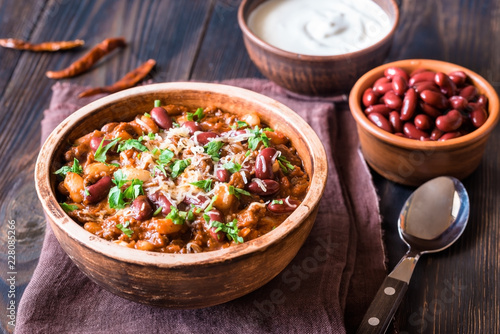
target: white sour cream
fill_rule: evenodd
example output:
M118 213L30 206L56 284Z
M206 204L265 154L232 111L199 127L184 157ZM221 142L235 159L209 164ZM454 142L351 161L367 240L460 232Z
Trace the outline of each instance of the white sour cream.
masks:
M357 51L374 44L386 36L391 31L391 23L387 14L376 4L370 0L270 0L263 3L250 13L247 24L254 34L271 45L290 52L307 55L338 55Z

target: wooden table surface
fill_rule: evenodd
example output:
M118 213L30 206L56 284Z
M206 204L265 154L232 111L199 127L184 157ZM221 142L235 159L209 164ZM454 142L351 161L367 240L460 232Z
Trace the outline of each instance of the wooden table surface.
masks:
M156 82L187 80L216 80L244 77L262 77L246 54L236 17L239 0L215 0L109 1L34 0L30 1L0 0L0 38L19 38L34 42L83 38L89 47L108 37L123 36L130 42L124 50L106 59L90 72L66 81L96 86L110 84L149 58L155 59L158 65L150 77ZM396 323L405 333L500 333L500 129L496 128L492 136L485 155L479 168L463 182L470 195L471 209L469 224L463 236L450 248L438 254L423 257L418 265L408 291L396 316ZM86 51L79 50L54 53L33 53L0 48L0 253L1 327L6 332L12 332L6 308L9 302L8 229L16 223L16 271L15 298L17 305L37 263L40 252L45 226L42 210L35 193L33 175L35 161L40 145L40 122L49 103L53 81L45 77L45 71L64 68ZM388 61L409 58L429 58L449 61L470 68L486 78L500 92L500 2L492 0L402 0L401 5L401 19ZM397 234L396 222L400 208L413 189L390 182L373 172L374 181L379 193L390 270L406 251Z

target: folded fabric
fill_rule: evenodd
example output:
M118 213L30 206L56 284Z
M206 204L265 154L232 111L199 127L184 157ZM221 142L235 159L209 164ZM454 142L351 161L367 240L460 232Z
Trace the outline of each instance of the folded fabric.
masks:
M292 94L266 80L256 79L234 79L224 83L249 89L269 96L285 104L305 119L317 133L326 148L329 167L328 181L315 224L306 242L289 266L273 280L258 290L231 302L203 309L189 310L171 310L139 304L114 295L95 284L79 271L62 249L48 225L39 262L32 279L25 291L20 303L16 329L16 333L160 333L168 332L183 333L341 333L352 332L357 326L385 275L384 257L377 198L369 171L359 151L355 125L341 96L330 99L308 98ZM53 95L49 109L45 111L42 123L42 141L56 125L75 110L101 96L78 99L78 95L85 87L59 83L53 86Z

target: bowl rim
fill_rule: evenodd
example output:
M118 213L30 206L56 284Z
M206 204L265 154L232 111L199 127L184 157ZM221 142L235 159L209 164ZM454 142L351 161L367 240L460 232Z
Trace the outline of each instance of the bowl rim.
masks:
M43 208L51 223L55 224L70 238L81 245L105 256L122 262L166 268L181 268L194 265L214 265L224 262L247 257L256 252L261 252L283 239L300 227L309 216L312 210L317 207L325 189L328 169L326 155L323 145L314 131L300 116L286 106L271 98L255 92L242 88L220 84L193 82L177 82L146 85L128 89L99 99L77 110L63 121L53 130L44 143L37 158L34 175L36 191ZM180 254L160 253L127 248L101 238L87 231L80 225L69 217L59 205L53 193L50 181L51 165L56 149L61 145L61 139L65 138L81 119L110 107L115 103L125 98L132 98L152 94L167 94L186 90L225 95L249 101L258 106L263 106L289 119L305 143L310 155L312 174L310 181L310 187L303 201L295 211L277 228L260 237L242 244L233 245L224 249L207 252L191 254Z
M488 81L474 71L459 65L452 63L438 60L428 59L405 59L383 64L369 71L357 80L350 92L349 97L349 104L350 110L357 124L376 138L390 144L416 150L428 149L439 150L447 150L468 145L472 141L476 141L482 139L490 133L498 122L500 118L500 105L499 98L495 90ZM415 69L421 67L423 68L427 67L433 71L442 67L452 67L456 71L464 71L473 82L475 86L483 90L489 101L488 117L485 123L477 129L463 136L444 141L422 141L398 136L381 129L369 120L364 113L361 105L362 95L365 89L369 87L377 79L382 76L385 69L395 66Z
M269 52L280 56L286 58L304 61L313 62L335 61L342 60L351 59L374 51L392 39L398 26L400 17L400 10L395 0L389 0L394 9L395 17L391 29L384 37L373 44L367 47L357 51L335 55L311 55L296 53L284 50L274 46L266 42L253 33L248 26L243 12L245 7L251 0L243 0L240 4L237 15L238 23L244 35L262 48Z

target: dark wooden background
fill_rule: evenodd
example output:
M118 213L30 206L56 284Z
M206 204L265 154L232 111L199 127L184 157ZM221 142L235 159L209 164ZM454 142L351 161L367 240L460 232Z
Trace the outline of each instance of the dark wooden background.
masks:
M33 41L84 39L89 47L108 37L124 36L130 44L116 56L109 57L90 72L67 81L95 86L110 84L150 57L158 61L151 78L156 82L186 80L216 80L241 77L263 77L247 57L236 18L239 0L85 1L57 0L0 0L0 38L18 38ZM418 265L407 294L396 316L396 322L404 333L500 333L500 131L497 127L493 134L480 168L464 181L471 200L471 217L465 233L457 243L442 253L423 257ZM17 303L35 268L42 244L45 225L41 208L36 197L33 179L34 164L39 149L40 122L50 99L53 81L45 77L45 71L64 68L86 51L70 51L51 54L0 49L0 291L0 323L4 332L12 332L12 327L7 326L7 226L9 220L15 220L17 236ZM492 0L402 0L401 5L401 20L388 61L409 58L431 58L453 62L472 69L488 79L498 92L500 87L500 2ZM390 270L406 251L397 234L396 221L400 208L413 189L392 183L373 172L374 180L379 193Z

